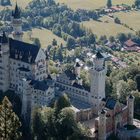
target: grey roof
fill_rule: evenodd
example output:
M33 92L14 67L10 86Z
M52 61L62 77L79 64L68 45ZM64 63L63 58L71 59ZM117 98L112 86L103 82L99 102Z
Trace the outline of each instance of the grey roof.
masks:
M12 38L9 39L10 51L10 58L11 58L22 61L28 63L32 64L33 63L34 63L40 48L38 46L31 44L27 43L12 39ZM18 56L16 59L15 54L18 54ZM22 55L22 58L18 57L21 55ZM30 62L29 59L29 58L31 58Z
M107 108L113 110L117 102L116 100L112 98L108 98L105 106Z
M103 58L104 58L100 51L99 50L96 54L96 58L100 59Z
M48 90L49 87L46 81L45 80L41 81L36 80L32 80L30 83L30 84L34 89L44 91Z
M80 88L78 89L84 90L89 92L90 90L90 88L88 87L86 87L75 82L73 85L73 87Z
M70 70L65 70L64 72L69 79L72 80L76 80L76 74L75 74Z
M91 105L83 101L82 103L81 101L77 99L71 98L70 100L72 105L78 109L87 109L91 108Z

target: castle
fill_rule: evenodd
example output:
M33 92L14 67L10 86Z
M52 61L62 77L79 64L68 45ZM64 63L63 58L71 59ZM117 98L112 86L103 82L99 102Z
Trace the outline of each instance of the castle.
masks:
M90 88L85 87L82 83L82 80L80 76L81 65L77 61L74 66L74 70L66 70L57 75L56 79L52 79L50 75L48 70L49 60L48 53L41 48L35 45L27 43L22 40L23 35L22 26L22 22L20 14L20 10L16 3L15 9L12 13L12 22L13 30L11 38L6 36L5 31L0 37L0 89L4 92L8 90L12 90L16 92L20 97L22 101L22 116L26 119L27 116L32 112L34 108L44 106L48 106L53 99L58 95L62 93L67 93L71 100L73 107L72 107L75 112L77 121L84 122L93 119L94 127L94 131L93 133L97 136L99 140L106 140L106 137L113 133L117 133L117 130L126 124L133 125L134 100L134 96L129 96L127 100L127 105L122 104L110 97L105 97L105 80L107 69L105 61L103 56L100 51L97 52L93 61L93 67L90 71Z

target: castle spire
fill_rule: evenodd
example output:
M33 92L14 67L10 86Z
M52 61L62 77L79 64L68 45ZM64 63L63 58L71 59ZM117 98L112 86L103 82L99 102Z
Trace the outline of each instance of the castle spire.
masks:
M16 3L15 10L12 11L12 18L13 16L12 20L13 32L12 32L14 39L22 41L23 32L22 31L22 20L20 14L21 16L21 12L19 7L18 6L17 1Z
M16 19L20 19L20 10L18 6L17 1L16 2L15 10L12 12L12 16Z
M100 51L99 49L96 54L93 61L94 65L92 69L90 69L90 84L91 82L90 89L90 93L89 98L90 104L94 106L96 111L95 111L97 115L99 113L100 105L102 99L105 98L105 81L106 73L105 60L103 55Z

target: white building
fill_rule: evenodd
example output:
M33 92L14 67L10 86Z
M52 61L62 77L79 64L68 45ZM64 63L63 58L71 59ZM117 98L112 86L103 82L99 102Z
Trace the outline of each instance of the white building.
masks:
M17 5L16 5L15 9L16 10L12 12L12 22L13 30L12 34L13 36L12 38L8 38L5 33L4 31L2 35L0 35L0 90L4 92L8 90L12 90L16 92L21 97L22 103L22 115L26 115L30 111L31 112L34 107L38 106L44 106L49 104L54 97L54 85L53 81L49 75L48 72L48 53L44 52L42 48L32 44L27 43L22 41L23 32L22 31L22 21L20 17L20 11Z
M82 80L80 77L80 71L81 67L79 63L77 61L74 67L74 70L66 70L57 76L57 79L56 84L59 88L64 90L64 92L66 92L70 98L79 100L88 104L92 106L90 107L94 107L95 111L97 111L96 114L98 114L100 103L103 98L105 98L105 86L106 70L105 61L103 55L102 55L99 50L95 56L93 63L93 67L94 68L90 69L90 83L91 83L90 87L86 87L82 84Z
M48 53L44 52L41 48L35 45L27 43L22 41L23 32L22 31L22 21L20 17L20 11L17 5L14 12L13 10L12 16L12 20L13 32L12 31L13 38L8 38L4 31L0 38L0 90L4 92L10 89L14 91L21 97L22 103L22 115L26 118L32 113L33 109L37 107L48 106L55 97L55 91L62 91L59 93L65 92L71 99L73 105L75 105L76 116L78 121L85 120L94 119L95 127L98 132L98 136L99 140L105 140L108 133L116 132L117 128L126 124L133 125L134 101L134 96L129 96L127 105L123 105L112 99L107 99L105 95L105 85L106 69L105 60L102 54L98 51L95 56L93 62L93 67L90 71L90 87L85 87L82 82L80 75L81 65L77 61L73 70L66 70L61 73L56 77L56 81L53 80L49 74L48 63L49 65ZM105 111L101 109L107 110Z

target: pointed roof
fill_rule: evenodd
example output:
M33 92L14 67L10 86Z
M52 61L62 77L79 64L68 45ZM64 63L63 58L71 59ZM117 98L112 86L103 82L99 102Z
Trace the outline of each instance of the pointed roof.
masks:
M16 4L15 9L16 10L12 11L12 15L15 19L19 19L20 17L20 10L17 4L17 1Z
M3 32L1 40L1 43L8 43L8 39L4 31Z
M96 58L100 59L104 58L100 51L99 50L96 54Z
M49 73L47 79L52 80L52 78L50 74Z
M129 98L132 99L135 97L131 95L130 94Z
M80 67L79 61L78 63L77 61L75 66L77 67Z
M106 113L104 109L102 109L101 114L105 114Z

